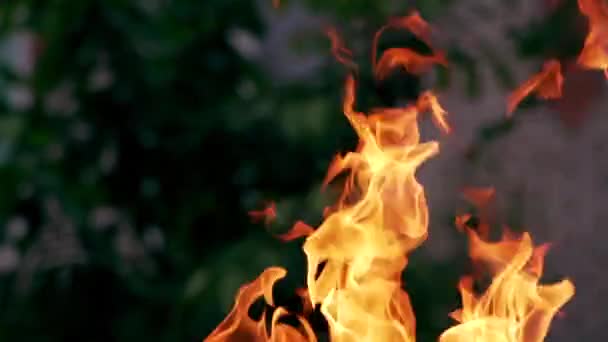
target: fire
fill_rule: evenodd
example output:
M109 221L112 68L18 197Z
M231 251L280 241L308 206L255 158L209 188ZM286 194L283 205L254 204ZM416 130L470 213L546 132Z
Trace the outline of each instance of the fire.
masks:
M408 295L402 287L401 276L408 263L408 254L425 241L428 234L429 215L423 186L416 180L416 169L440 150L437 141L421 142L418 121L421 114L429 113L437 127L446 133L450 132L447 114L432 91L423 92L415 103L399 108L375 108L366 114L356 109L356 67L351 50L347 49L334 29L327 31L335 58L354 72L346 78L342 111L359 138L359 144L355 151L336 156L329 168L323 184L328 185L340 174L347 173L343 191L337 203L325 210L323 223L316 229L300 221L279 238L285 241L306 237L303 247L307 260L306 288L296 290L305 306L301 313L291 313L280 307L275 307L272 295L273 285L285 276L287 271L279 267L269 267L255 280L239 289L233 310L205 341L317 341L316 336L305 317L318 307L329 325L330 340L336 342L415 341L415 318ZM466 213L456 218L457 226L470 236L470 254L474 262L485 265L490 272L492 283L481 296L474 295L472 278L464 277L460 284L463 308L452 315L461 323L441 334L440 341L519 342L539 342L544 338L552 318L557 311L574 293L574 286L567 280L548 286L538 285L546 246L534 248L529 234L518 237L507 235L498 243L487 242L487 233L478 234L466 225L472 216ZM413 74L427 71L435 64L448 65L445 56L430 46L431 27L416 11L408 16L392 20L378 31L374 39L372 65L375 76L381 80L398 66ZM434 55L424 56L406 48L387 49L376 63L377 44L381 34L389 27L408 29L432 48ZM517 98L509 100L516 102L535 89L544 99L556 95L562 81L558 62L549 61L542 72L517 90ZM464 196L482 209L482 219L489 215L485 207L494 195L494 189L465 189ZM257 299L263 299L272 309L271 319L265 314L254 320L248 312ZM268 221L276 218L276 207L272 204L264 210L251 212L252 217ZM283 323L286 316L295 318L295 326ZM481 224L482 231L487 232L490 226Z
M587 17L589 24L589 32L585 41L583 50L581 52L578 59L578 64L586 68L603 70L607 79L608 77L608 4L603 0L578 0L579 9L583 15Z
M284 234L279 235L278 238L283 241L290 241L302 237L308 236L314 232L314 228L301 221L297 221L294 225L291 230Z
M333 55L339 62L348 67L352 70L357 71L357 66L352 59L353 55L351 51L345 46L342 40L337 32L335 28L331 27L326 29L326 33L331 43L331 50Z
M392 19L376 33L373 41L372 62L375 77L381 80L387 77L390 72L398 67L403 67L407 72L418 75L427 72L436 64L444 66L448 65L447 58L443 52L435 52L431 55L423 55L408 48L390 48L384 52L379 61L377 59L377 52L379 40L382 34L389 28L396 28L405 29L409 31L426 44L434 51L431 40L432 28L420 15L417 11L413 11L410 15Z
M447 60L444 54L439 54L427 56L422 55L408 48L391 48L386 51L376 65L375 74L376 78L381 79L385 79L392 70L400 66L404 68L408 72L417 75L427 72L436 64L447 66Z
M465 199L476 207L478 210L479 221L477 225L477 231L483 238L487 237L490 232L490 221L493 215L491 208L492 201L495 196L495 189L491 187L478 188L474 187L468 187L462 190L462 194ZM457 229L463 233L466 229L467 223L472 218L471 214L468 213L456 216L455 224Z
M509 342L539 342L544 340L552 319L558 311L574 294L574 285L568 280L563 280L555 284L547 285L539 285L539 279L542 274L543 260L548 244L534 248L530 234L524 233L520 238L507 231L499 242L490 242L483 240L472 228L466 228L470 242L470 255L474 262L488 270L492 280L486 291L478 297L473 289L473 277L463 277L459 285L463 308L452 313L452 317L460 323L444 332L440 338L440 342L500 341Z
M495 189L491 187L486 187L482 188L476 187L468 187L464 189L463 188L462 193L463 197L469 202L473 204L477 208L483 209L487 207L494 198L495 196Z
M262 210L254 210L249 212L249 215L254 222L263 221L267 224L272 223L277 217L277 211L275 202L271 202Z
M248 313L249 308L262 296L269 305L273 306L272 289L275 282L286 276L286 270L278 267L272 267L267 269L254 281L241 287L236 297L234 308L226 318L205 340L206 342L235 341L253 341L257 342L268 341L277 342L300 341L307 341L316 342L315 336L307 322L300 317L295 316L302 326L299 330L289 325L279 323L278 320L288 314L283 308L277 308L274 312L270 323L273 328L270 334L267 332L265 314L257 321L251 318Z
M541 99L555 99L561 97L564 79L561 72L561 64L556 60L550 60L544 63L542 71L533 76L514 91L511 94L508 99L507 114L511 115L520 102L532 92L536 92Z
M329 323L332 341L414 341L414 317L407 294L401 288L401 274L407 263L407 254L425 240L427 235L428 213L423 188L415 179L416 168L427 159L438 152L438 144L434 142L420 143L417 120L419 110L409 107L404 109L380 110L369 117L353 109L355 98L355 78L348 77L343 111L361 140L357 151L335 159L328 172L327 182L344 170L350 171L343 194L336 208L305 242L303 248L308 260L308 273L307 280L310 298L313 304L320 304L322 312Z
M483 294L477 295L474 289L474 278L470 276L462 277L459 286L463 307L450 315L460 323L444 332L440 337L440 342L467 342L471 341L488 342L540 342L544 340L551 321L558 311L574 294L574 285L567 279L551 285L539 285L539 280L542 275L544 258L549 246L545 244L535 247L529 234L525 232L519 236L505 228L502 238L497 242L489 242L488 206L495 196L495 190L491 188L466 188L463 192L464 197L480 210L479 224L474 228L468 226L468 221L472 218L472 214L463 214L456 218L457 228L469 235L469 254L476 268L485 270L491 282Z

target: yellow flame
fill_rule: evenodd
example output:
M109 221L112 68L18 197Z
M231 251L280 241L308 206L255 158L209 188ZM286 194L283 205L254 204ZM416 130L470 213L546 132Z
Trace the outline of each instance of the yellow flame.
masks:
M377 111L370 117L354 110L355 94L355 80L348 77L343 111L360 138L358 150L336 159L329 169L328 180L345 170L351 170L339 206L306 241L303 248L308 260L308 287L312 304L321 304L321 309L330 325L332 341L414 341L415 320L407 295L401 288L400 276L407 263L407 254L425 240L427 235L428 213L423 188L415 179L416 168L424 161L438 152L438 144L434 142L420 143L417 119L419 110L415 107Z
M488 270L491 277L491 283L485 292L479 296L475 294L472 277L463 277L459 285L463 308L451 314L460 323L444 332L440 338L440 342L539 342L544 340L552 319L558 311L574 294L574 286L568 279L549 285L539 285L539 280L542 273L544 255L547 249L547 244L534 248L529 233L524 233L520 238L508 233L504 235L501 241L492 243L484 240L473 230L468 229L470 244L470 255L474 262Z
M589 24L589 32L586 38L583 49L580 54L578 60L578 64L586 68L603 70L608 79L608 4L603 0L578 0L579 9L583 15L587 17Z
M359 136L360 144L356 151L337 157L328 170L327 183L344 170L350 171L342 196L336 207L316 231L299 221L283 238L288 239L308 235L303 247L308 260L307 290L311 305L320 304L322 312L329 323L331 339L336 342L359 341L415 341L415 320L408 296L401 286L401 274L407 263L407 254L427 238L428 212L423 188L415 178L416 168L427 159L438 152L438 143L434 141L421 143L417 120L420 113L429 111L438 125L445 131L450 131L445 118L446 113L431 92L422 94L416 105L403 108L377 109L369 116L355 110L355 81L352 76L347 79L343 112ZM254 321L248 315L248 309L258 297L262 296L272 305L271 289L273 284L285 275L285 270L271 267L255 281L240 290L233 310L222 324L205 341L231 341L247 336L262 341L280 341L286 336L295 341L314 340L308 325L303 321L300 330L275 324L286 311L277 309L273 316L270 335L266 332L264 320ZM258 212L259 216L268 216L267 210ZM270 212L276 215L272 205Z
M313 331L305 320L298 316L294 316L302 326L298 329L286 324L279 323L279 319L287 315L287 311L279 307L273 313L270 324L272 328L269 333L266 328L265 314L258 320L252 319L248 313L249 308L262 296L269 305L274 306L272 294L272 289L275 282L285 277L287 271L279 267L269 267L254 281L241 287L237 294L235 304L232 310L222 323L206 338L204 342L240 342L244 341L261 342L280 342L303 341L317 342Z
M343 112L359 138L359 145L355 151L336 157L328 169L325 185L345 171L349 171L339 203L325 211L325 221L316 229L298 221L289 232L278 237L285 241L306 236L303 248L308 263L307 288L296 291L304 302L304 314L294 315L281 308L275 308L269 325L263 316L258 320L251 319L248 312L253 302L262 297L273 308L272 288L274 283L285 276L286 271L278 267L269 268L253 282L242 287L230 314L205 341L316 341L316 337L304 316L319 306L328 324L331 342L354 342L415 341L415 317L407 294L401 286L401 275L408 262L408 254L427 238L429 215L424 190L414 175L418 167L440 150L437 141L421 142L418 121L420 114L430 113L435 124L444 132L450 131L445 112L432 92L424 92L414 104L401 108L376 108L365 114L356 110L356 81L352 75L346 79ZM440 342L540 342L545 337L551 320L557 311L574 294L574 286L567 280L548 286L538 286L545 246L534 249L529 234L518 237L507 235L498 243L487 242L485 233L480 236L465 225L472 216L463 214L455 220L460 230L469 232L471 257L477 263L484 264L490 272L491 284L481 296L474 294L472 277L464 277L460 283L463 307L452 316L461 323L443 332ZM372 64L375 76L380 79L399 66L413 73L425 72L434 64L448 65L444 55L439 51L430 56L422 56L411 50L403 48L387 49L376 63L377 43L382 32L389 27L406 28L429 45L432 28L414 11L410 16L394 19L378 31L375 37ZM536 90L541 98L557 97L561 92L562 79L558 61L549 61L542 72L520 87L508 101L513 109L524 96ZM332 52L340 62L357 72L352 55L333 28L326 31L332 43ZM494 195L494 189L467 189L464 194L470 201L484 207ZM251 212L253 218L271 220L276 216L276 208L272 205L264 210ZM284 324L280 318L293 315L299 324L295 326ZM489 225L482 223L482 232L487 232Z

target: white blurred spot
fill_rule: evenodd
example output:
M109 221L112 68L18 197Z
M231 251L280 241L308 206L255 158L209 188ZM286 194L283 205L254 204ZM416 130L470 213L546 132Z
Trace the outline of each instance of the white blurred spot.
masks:
M93 228L99 231L105 230L119 221L121 215L117 210L111 207L97 207L91 214L89 220L90 224Z
M34 49L35 43L35 36L30 32L23 31L10 33L7 38L0 42L0 61L6 64L18 77L25 78L29 77L33 71L35 63Z
M256 38L251 32L237 28L236 28L229 31L227 39L230 45L243 57L250 60L255 59L261 56L262 50L261 44L258 38Z
M32 92L30 88L24 85L20 84L14 84L8 86L5 91L6 91L6 96L9 107L16 111L25 111L31 108L34 101Z
M92 72L89 77L88 86L89 90L94 92L99 91L106 89L113 83L114 79L114 75L107 65L105 63L101 63L100 65L95 68Z
M300 3L293 1L281 11L281 15L274 15L275 11L269 8L267 1L258 1L258 7L265 22L266 30L260 42L261 48L260 56L255 60L274 81L281 83L298 82L316 82L327 57L329 55L327 51L320 53L311 49L298 49L294 48L308 40L327 40L321 33L329 20L311 11Z
M12 218L7 222L6 227L6 237L9 241L13 242L17 242L21 240L27 234L28 230L28 223L22 216L17 216Z
M0 274L5 274L10 272L15 271L19 264L20 260L20 256L18 252L14 246L9 245L0 246Z
M143 271L150 272L154 270L154 265L148 258L144 246L135 234L133 227L125 223L119 225L117 234L114 241L116 251L124 261L124 265L129 271L132 267L136 267Z

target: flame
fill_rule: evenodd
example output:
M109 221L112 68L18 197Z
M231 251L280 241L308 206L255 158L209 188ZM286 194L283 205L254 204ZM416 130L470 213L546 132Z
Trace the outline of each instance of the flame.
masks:
M262 210L254 210L249 212L249 215L254 222L263 221L267 224L272 223L277 217L277 211L275 202L271 202Z
M480 236L485 238L489 236L490 230L490 225L493 214L491 205L495 197L495 189L492 187L467 187L462 190L462 194L465 199L478 209L479 221L477 225L476 230ZM461 231L465 231L466 223L473 217L469 214L464 214L456 217L456 228Z
M443 53L436 53L438 54L428 56L422 55L408 48L391 48L386 50L376 65L375 72L375 77L381 80L386 78L391 71L398 67L403 67L408 72L417 75L427 72L436 64L447 66L447 59Z
M473 215L464 214L457 217L456 222L458 230L466 232L469 238L469 254L476 268L485 270L491 281L484 293L477 295L474 289L474 277L468 276L462 277L459 286L463 307L450 315L460 323L444 332L440 337L439 342L540 342L544 340L552 319L558 311L574 294L574 285L566 279L552 285L539 285L539 280L542 276L544 257L550 245L546 244L534 247L529 233L518 235L505 228L502 238L497 242L489 242L489 229L487 208L495 197L494 188L467 188L463 190L464 197L478 208L482 214L479 225L475 230L466 225Z
M447 58L443 52L435 52L431 55L422 55L411 49L407 48L392 48L386 49L378 62L377 57L378 44L380 37L387 29L392 28L405 29L409 31L426 44L434 51L431 40L431 36L433 29L420 15L417 11L413 11L410 15L392 19L377 31L374 37L372 55L372 65L374 69L374 74L376 78L381 80L386 78L390 72L399 67L403 67L408 72L414 74L419 75L428 71L436 64L447 66Z
M607 79L608 77L608 4L603 0L578 0L579 11L586 16L589 22L589 32L585 40L583 49L578 58L578 64L587 69L596 69L603 70Z
M257 321L251 318L248 313L249 308L262 296L268 305L274 306L272 294L273 285L279 280L285 277L287 271L279 267L269 267L256 280L243 286L239 289L233 309L224 320L204 341L209 342L238 342L245 341L260 342L264 341L275 342L308 341L315 342L316 338L308 323L301 316L294 316L301 325L300 329L278 322L282 318L288 315L287 311L279 307L273 313L270 324L271 332L267 332L265 314Z
M324 184L328 184L338 175L346 171L350 171L341 197L335 207L325 211L326 219L316 230L301 222L296 223L289 232L278 237L284 240L307 236L303 249L308 261L307 292L300 291L300 295L307 295L310 307L318 305L329 324L331 340L340 342L359 341L415 341L415 320L408 296L401 286L401 274L407 263L407 254L427 238L428 212L423 187L416 181L415 172L420 164L438 152L438 143L434 141L421 143L417 120L420 113L430 112L435 123L445 132L449 131L445 112L432 92L424 92L415 104L404 108L374 109L369 116L355 110L355 78L350 76L346 79L343 112L360 139L357 150L335 158L328 170ZM256 298L263 295L272 306L270 291L274 282L286 274L283 269L271 268L255 281L241 289L234 308L230 315L206 341L223 341L236 339L242 331L262 341L272 340L274 335L266 334L263 321L254 321L248 315L248 309ZM331 40L333 53L339 61L348 66L354 65L351 52L346 48L335 30L329 29L327 33ZM308 325L301 324L306 333L296 338L295 331L273 323L270 328L277 337L289 334L296 341L309 340ZM277 215L273 206L263 211L251 213L257 217ZM274 317L286 312L277 310Z
M510 116L522 100L532 92L536 92L538 97L545 99L553 99L561 97L562 93L562 88L564 79L561 73L561 64L556 60L552 59L544 63L542 71L534 75L514 91L511 94L508 98L507 115Z
M462 194L464 198L478 208L484 208L494 199L496 191L493 187L467 187L462 190Z
M279 239L285 241L290 241L302 237L308 236L314 232L314 228L301 221L297 221L294 225L291 230L286 233L282 234L278 236Z
M413 11L407 16L394 18L390 20L388 25L384 26L386 27L403 28L408 30L412 33L419 39L426 43L429 46L431 46L431 36L433 29L430 24L421 17L418 11Z
M368 117L354 109L355 95L355 80L351 75L346 82L344 113L360 138L360 144L356 151L335 159L328 171L327 182L346 170L351 170L343 192L336 207L316 230L301 222L295 224L291 231L280 237L286 240L308 235L303 247L308 263L307 281L310 306L321 304L321 310L329 324L332 341L415 341L415 320L408 296L401 287L401 274L407 263L407 254L427 238L428 212L423 188L415 178L416 167L438 152L438 143L433 141L421 143L417 120L420 109L429 110L443 129L450 130L444 117L446 112L440 107L435 96L429 93L423 94L416 105L402 109L378 109ZM234 308L224 322L207 338L207 342L240 340L247 338L256 341L315 341L308 325L299 317L304 334L294 328L276 323L287 311L278 308L273 315L270 335L265 331L265 320L255 321L248 316L248 309L261 295L272 306L271 287L277 280L285 276L285 270L276 267L267 269L259 278L239 291ZM274 213L275 207L271 206L255 216Z
M447 113L442 107L439 103L437 96L433 92L429 91L425 91L419 96L417 103L417 108L419 112L430 112L433 120L436 126L440 128L444 133L450 133L451 129L447 122L446 117Z
M461 323L444 332L440 338L440 342L495 342L539 342L544 340L552 319L558 311L574 294L574 285L567 279L551 285L539 285L539 279L542 274L543 260L548 246L544 245L534 248L530 234L524 233L520 238L507 232L500 242L486 242L473 230L468 229L470 244L470 255L474 262L485 265L492 278L491 284L480 297L475 294L472 277L463 277L459 284L463 308L453 313L452 317Z
M408 30L427 45L432 48L431 39L431 34L433 30L429 23L424 20L417 11L413 11L408 16L393 18L385 25L380 28L375 34L372 45L372 66L377 66L377 51L380 37L388 28L403 29Z
M354 109L355 95L355 79L349 76L346 83L344 113L360 138L360 144L356 151L336 158L329 168L326 183L345 170L351 170L342 195L335 211L329 215L320 227L308 237L303 248L309 264L307 282L312 304L321 304L321 310L329 323L332 341L414 341L415 321L407 294L401 289L400 276L407 263L407 254L425 240L427 235L428 213L423 188L416 180L414 174L417 167L427 159L438 152L438 144L434 142L421 143L417 123L418 111L413 107L402 109L378 110L368 117Z
M284 241L307 237L302 247L307 259L306 287L295 290L304 307L301 314L290 313L281 307L274 308L271 321L267 323L265 314L257 320L250 317L249 308L262 297L270 307L275 307L272 296L273 285L287 274L281 267L269 267L255 280L239 289L233 310L205 341L211 342L238 341L313 341L317 339L306 318L318 307L328 323L331 342L346 342L415 341L415 319L408 295L401 286L401 275L408 263L408 254L427 239L429 215L423 186L416 180L415 172L420 165L440 150L437 141L421 142L418 121L421 114L429 113L434 123L445 133L451 132L446 119L447 114L432 91L423 92L415 103L404 107L373 109L367 114L356 110L356 65L351 51L346 47L334 28L325 31L331 41L334 57L353 72L346 79L342 111L359 138L359 144L355 151L336 156L330 165L323 183L325 187L342 173L348 172L341 196L334 206L324 209L324 222L316 229L298 220L289 232L277 236ZM506 234L499 243L486 242L488 223L479 235L466 225L473 216L466 214L456 217L457 227L470 236L470 254L474 262L485 265L492 278L491 286L478 297L473 290L473 277L464 277L459 284L464 307L451 315L461 323L443 332L440 342L540 342L545 336L552 318L560 307L572 297L575 287L567 280L548 286L539 285L546 245L535 248L529 235ZM380 36L388 27L406 28L430 46L431 27L414 11L409 16L392 20L375 34L372 62L375 77L382 79L399 66L412 73L426 72L433 64L448 65L441 51L425 57L407 48L387 49L376 63L377 44ZM543 98L550 98L561 92L562 78L558 61L548 61L541 72L515 91L509 101L512 108L534 90ZM462 193L470 202L481 207L482 220L488 216L486 207L494 196L492 188L467 188ZM249 213L253 218L269 220L276 218L276 207L272 203L266 209ZM283 323L282 317L296 317L297 327Z
M333 55L339 62L348 67L355 72L357 70L357 66L353 60L352 61L353 56L352 51L347 48L343 42L336 29L332 27L326 28L326 34L330 40L331 44L331 51Z
M464 232L467 227L468 222L472 219L472 215L467 213L465 214L456 215L454 223L459 232Z

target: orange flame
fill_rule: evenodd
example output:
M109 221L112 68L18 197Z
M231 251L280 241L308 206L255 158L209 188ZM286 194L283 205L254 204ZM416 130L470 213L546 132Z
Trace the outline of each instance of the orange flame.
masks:
M331 51L333 55L339 62L353 70L357 70L357 66L352 59L353 56L352 51L347 48L343 42L336 29L332 27L326 28L326 33L331 43Z
M413 11L410 15L391 19L388 23L380 28L375 34L372 46L372 66L376 67L377 53L379 41L382 34L389 28L404 29L409 31L426 44L432 48L431 40L431 36L433 29L430 24L423 19L417 11Z
M479 222L476 228L476 230L480 236L485 238L489 236L490 228L490 221L492 218L493 214L491 210L491 205L495 197L495 189L492 187L466 187L462 192L463 197L477 208L479 212ZM456 227L461 231L465 230L467 221L472 217L469 213L456 218Z
M263 221L268 224L272 223L277 217L277 211L275 202L270 202L267 207L262 210L254 210L249 212L249 215L254 222Z
M279 237L285 240L308 236L303 247L308 262L307 293L310 307L321 304L321 311L329 324L332 341L381 341L390 340L415 341L415 320L408 296L401 287L401 274L407 263L407 254L427 238L428 212L423 189L414 176L417 166L438 152L438 143L434 141L421 143L417 119L420 112L430 112L435 123L444 131L449 132L445 111L431 92L423 93L415 105L404 108L376 109L368 116L355 110L355 78L350 76L346 79L343 112L360 139L357 150L336 158L329 168L324 184L329 184L340 172L350 171L342 195L334 209L326 210L327 218L316 230L301 222L296 223L291 231ZM265 293L266 302L273 303L269 295L274 281L284 275L284 270L273 268L269 275L263 275L240 291L234 309L224 323L209 337L207 341L224 341L235 338L240 330L263 341L273 339L262 330L263 322L252 321L246 314L255 297ZM350 51L344 47L335 30L331 29L327 32L332 42L332 51L338 60L348 66L354 65ZM294 330L274 325L274 318L271 331L284 334L286 330L294 340L301 341L304 335L296 339ZM255 216L276 213L272 207ZM308 326L303 324L308 337Z
M464 276L459 283L463 307L450 315L460 323L444 332L440 337L440 342L464 342L472 341L539 342L544 340L551 321L558 311L574 294L574 287L568 279L551 285L538 285L543 272L544 257L548 250L549 244L544 244L534 248L530 235L526 233L518 236L507 229L504 230L502 239L498 242L489 242L487 232L479 233L465 225L472 215L466 214L456 218L457 228L468 233L469 239L469 254L478 270L482 265L491 277L491 283L484 293L478 296L474 290L474 277ZM483 211L495 197L494 188L467 188L462 192L468 200ZM482 216L480 225L489 226Z
M528 96L531 92L536 92L538 97L545 99L555 99L561 97L562 93L562 88L564 79L561 73L561 64L556 60L550 60L544 63L542 71L534 75L514 91L511 94L508 99L507 111L507 115L510 116L522 100Z
M402 17L398 17L390 20L388 25L397 28L403 28L408 30L414 34L418 38L424 42L431 47L431 36L433 29L430 24L423 19L420 15L418 11L412 11L409 16Z
M467 213L468 214L461 214L456 216L454 222L454 223L459 232L464 232L467 227L468 220L469 221L472 217L472 215Z
M424 190L414 175L418 167L440 150L437 141L421 142L418 124L419 114L429 112L435 124L444 132L450 131L445 112L432 92L424 92L414 104L401 108L375 108L367 115L356 110L356 81L352 74L345 81L343 112L359 138L359 144L355 151L336 157L329 167L323 184L327 185L343 172L348 171L343 191L336 205L324 211L325 220L316 230L300 221L279 238L286 241L307 236L302 248L307 258L307 288L296 290L304 305L304 315L294 315L281 308L274 309L270 325L265 320L266 314L259 320L252 319L247 311L260 296L273 308L272 288L274 283L286 275L286 271L278 267L267 268L256 280L240 288L233 310L206 340L210 342L222 341L317 341L314 333L304 317L318 305L328 324L331 342L415 341L415 319L408 295L401 287L401 275L408 262L408 254L426 240L429 216ZM574 286L567 280L548 286L538 285L547 246L534 248L529 234L518 237L507 233L499 243L486 242L486 234L480 235L466 226L472 215L457 216L456 223L460 230L468 232L470 239L470 254L474 262L487 265L493 282L480 297L473 292L473 278L465 276L460 283L463 308L452 315L461 323L445 331L439 339L443 342L539 342L545 337L550 322L557 311L574 294ZM442 53L424 57L403 47L386 50L376 64L376 49L373 53L373 66L376 77L383 78L395 68L400 66L413 73L425 72L432 64L448 65ZM541 97L549 98L561 90L561 76L558 62L551 61L545 64L544 70L518 89L509 101L514 108L521 99L535 89ZM374 50L381 33L388 27L406 28L429 44L431 27L414 11L410 16L393 20L378 31L374 40ZM326 31L332 43L332 51L337 60L356 71L352 55L333 28ZM492 188L468 189L463 192L466 199L483 208L495 196ZM265 210L251 213L253 217L276 217L276 209L273 204ZM299 323L296 328L279 320L287 315L294 316Z
M390 110L378 112L368 117L353 108L355 97L355 78L348 77L343 111L361 140L357 150L335 160L329 169L326 181L330 181L338 174L346 170L351 170L336 211L330 214L320 227L307 238L303 248L308 260L308 288L312 304L321 304L321 310L329 323L332 341L387 341L391 340L414 341L415 319L406 293L401 289L400 275L407 262L407 254L425 240L427 235L428 213L423 188L416 180L414 174L419 165L438 151L438 144L434 142L420 143L416 110Z
M427 235L428 213L423 188L417 181L414 174L418 165L439 151L437 142L420 143L417 121L418 110L380 111L369 117L354 110L355 78L349 77L346 83L345 114L361 140L357 150L335 160L328 172L328 182L346 169L351 172L336 210L330 214L317 230L298 222L291 231L282 237L286 240L310 234L303 247L309 266L307 280L310 306L321 304L321 310L329 323L332 341L379 341L390 340L415 341L415 320L408 296L401 287L400 275L407 262L407 253L424 241ZM315 341L308 325L300 318L305 335L295 328L277 323L279 318L286 314L285 310L277 309L273 316L270 335L265 331L265 320L255 321L248 316L248 309L258 297L263 296L269 304L273 305L271 294L272 285L286 273L282 268L269 268L254 282L240 289L233 311L205 341L234 341L248 338L257 341ZM439 121L449 129L443 117L445 112L434 107L439 107L434 97L420 101L438 113Z
M480 188L472 187L467 187L462 190L463 197L477 208L483 208L487 206L494 198L495 194L495 189L492 187L484 187Z
M547 244L534 248L530 235L526 232L520 237L506 233L501 241L493 243L482 240L473 230L468 230L470 242L470 255L474 262L483 264L489 271L493 281L482 295L477 296L473 289L473 277L463 277L459 284L463 308L454 312L451 316L460 323L444 332L440 338L440 342L498 341L513 342L539 342L544 340L551 321L558 311L574 294L574 287L568 279L549 285L538 285L542 273L543 259L547 249Z
M596 69L603 70L607 79L608 77L608 4L603 0L578 0L579 11L586 16L589 22L589 32L586 38L583 49L580 54L578 60L578 64L587 69Z
M376 65L375 72L376 78L381 80L386 78L390 72L398 67L403 67L408 72L417 75L427 72L436 64L447 66L447 60L444 54L440 52L434 55L428 56L422 55L408 48L390 48L385 51Z
M254 281L241 287L237 294L235 304L232 310L222 323L204 340L208 342L235 342L248 341L259 342L266 341L277 342L308 341L315 342L316 338L308 323L301 317L295 316L301 326L300 329L279 322L280 319L288 314L285 310L279 307L273 313L271 321L271 332L267 332L265 314L257 321L251 318L248 313L249 308L261 297L265 298L266 303L273 306L272 289L274 284L279 280L285 277L286 271L279 267L269 267Z
M432 55L428 56L420 54L408 48L392 48L385 50L379 61L377 61L377 52L379 40L382 34L389 28L398 28L408 30L432 49L431 38L432 28L420 15L417 11L413 11L410 15L393 19L379 30L375 34L373 43L372 60L372 65L374 69L374 74L376 78L381 80L386 78L391 71L398 67L402 67L408 72L414 74L419 75L428 71L436 64L447 66L448 62L443 52L437 52Z
M430 112L433 120L436 126L440 128L444 133L450 133L451 129L447 122L446 117L447 113L438 102L438 99L435 94L430 91L426 91L421 94L417 102L418 111L423 112Z
M314 228L301 221L297 221L294 225L291 230L286 233L282 234L278 236L279 239L285 241L290 241L302 237L308 236L314 232Z

